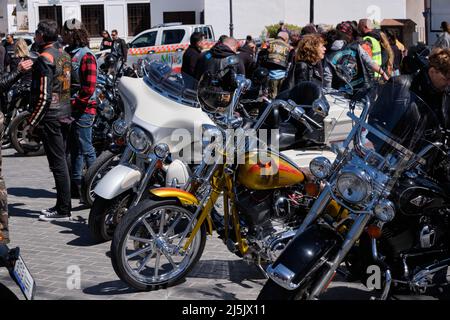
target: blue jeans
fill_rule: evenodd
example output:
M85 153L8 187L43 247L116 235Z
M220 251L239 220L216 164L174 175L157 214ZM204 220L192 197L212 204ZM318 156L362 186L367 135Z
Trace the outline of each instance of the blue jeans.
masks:
M84 113L84 114L76 118L72 124L70 144L70 148L72 171L72 179L75 184L80 185L82 178L82 173L85 162L88 168L93 164L96 159L96 153L92 143L92 126L96 116Z

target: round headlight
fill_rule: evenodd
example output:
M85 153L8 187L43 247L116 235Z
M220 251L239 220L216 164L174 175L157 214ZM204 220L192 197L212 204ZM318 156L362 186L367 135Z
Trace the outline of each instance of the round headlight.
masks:
M339 177L336 184L339 194L347 201L351 203L357 203L362 202L367 199L370 194L372 190L370 180L367 176L365 172L359 171L354 170L354 171L343 172Z
M170 149L168 145L164 143L159 143L161 144L156 145L154 149L154 152L157 157L161 159L165 159L169 154L170 153Z
M384 199L383 199L375 206L374 211L376 218L385 223L392 221L395 217L395 205L391 201Z
M311 172L316 178L320 179L324 179L328 177L330 175L332 167L330 160L324 157L319 157L312 160L309 167Z
M99 107L100 113L102 116L108 120L110 120L114 118L115 112L113 106L106 100L104 101L103 101Z
M148 150L151 145L151 142L145 131L139 128L133 128L130 132L128 136L128 141L131 148L137 153L144 153Z
M113 132L116 136L124 136L126 133L127 129L127 125L125 121L120 119L114 122L112 126Z

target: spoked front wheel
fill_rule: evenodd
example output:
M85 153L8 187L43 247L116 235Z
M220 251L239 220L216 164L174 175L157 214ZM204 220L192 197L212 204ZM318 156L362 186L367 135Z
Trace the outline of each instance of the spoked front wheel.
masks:
M206 228L204 224L195 235L192 242L185 251L180 250L187 242L192 233L196 221L192 222L193 212L183 207L175 200L157 201L147 200L130 210L120 223L115 233L111 246L111 256L113 267L120 279L138 290L147 291L175 284L186 276L199 259L204 249L206 241Z

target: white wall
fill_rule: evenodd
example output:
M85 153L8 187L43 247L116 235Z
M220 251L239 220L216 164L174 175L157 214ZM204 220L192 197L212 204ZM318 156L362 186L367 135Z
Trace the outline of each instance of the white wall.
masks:
M233 0L233 5L235 32L235 36L239 38L243 38L248 34L255 36L259 36L266 25L277 23L282 19L287 23L296 24L302 26L309 23L309 0ZM344 20L356 20L367 17L377 20L388 18L406 19L406 0L315 0L315 23L336 24ZM214 26L216 35L225 34L229 34L229 0L205 0L205 22Z
M406 19L406 0L339 0L315 0L315 23L337 24L338 23L345 20L358 20L362 18L370 18L374 20L380 21L387 18L400 19Z
M150 0L151 6L151 25L163 24L163 12L180 11L196 11L196 23L200 23L200 14L204 7L204 0ZM214 0L217 1L222 1L220 0ZM131 0L128 1L131 2Z

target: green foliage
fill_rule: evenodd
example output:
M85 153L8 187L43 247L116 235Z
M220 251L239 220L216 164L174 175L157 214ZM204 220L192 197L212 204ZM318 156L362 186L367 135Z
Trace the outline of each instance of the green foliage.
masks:
M269 38L276 38L278 29L280 28L280 26L279 24L276 24L267 26L266 27L267 34ZM299 26L291 24L285 24L286 28L291 31L301 31L302 28Z

